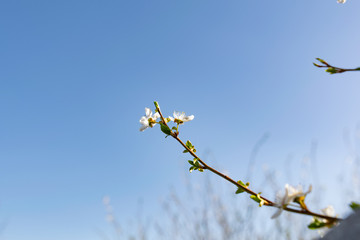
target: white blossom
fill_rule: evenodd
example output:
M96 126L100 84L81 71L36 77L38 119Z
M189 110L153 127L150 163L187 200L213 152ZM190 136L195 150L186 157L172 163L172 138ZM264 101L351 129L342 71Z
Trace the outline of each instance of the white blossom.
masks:
M335 217L335 211L332 205L329 205L329 206L323 209L321 209L321 212L325 215L331 217ZM325 222L327 222L327 220L325 219L322 220Z
M341 3L343 4L347 1L345 0L337 0L338 3Z
M321 211L324 215L332 217L336 216L335 215L335 211L332 205L329 205L329 206L323 209L321 209Z
M271 218L275 218L279 216L282 212L283 209L287 207L287 205L294 201L295 199L299 197L304 196L311 192L312 188L311 184L308 191L304 193L301 185L294 187L288 184L286 184L285 187L285 192L280 191L277 193L275 203L278 208L278 209Z
M332 205L329 205L329 206L323 209L321 209L321 212L326 216L332 217L336 217L335 212L335 211ZM337 223L336 222L332 222L332 224L329 220L325 219L322 219L321 217L320 221L321 221L327 225L327 227L330 227ZM325 235L326 231L327 230L321 229L319 229L318 232L320 234L321 238Z
M173 116L175 118L169 117L169 118L176 123L180 124L184 124L182 123L186 122L190 121L194 119L194 115L186 116L187 115L183 112L178 112L174 111Z
M143 131L149 127L151 127L151 128L156 124L156 120L160 117L160 115L157 111L154 115L152 112L149 108L145 108L145 116L141 117L140 122L143 125L140 127L140 131Z

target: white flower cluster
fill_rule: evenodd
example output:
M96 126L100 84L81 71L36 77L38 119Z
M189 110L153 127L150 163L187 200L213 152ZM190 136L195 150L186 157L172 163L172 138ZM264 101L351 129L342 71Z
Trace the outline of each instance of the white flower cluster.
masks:
M286 184L285 187L285 192L280 191L277 193L275 202L277 207L279 208L274 214L271 218L275 218L279 216L284 208L286 208L288 204L289 204L295 200L296 198L304 196L311 192L312 188L311 184L308 191L304 193L301 185L297 186L299 187L294 187L288 184Z
M156 126L156 121L160 116L160 115L157 111L154 115L152 112L149 108L145 108L145 116L141 117L140 122L143 125L140 127L140 131L143 131L149 127L151 127L152 128L155 124Z
M173 121L178 124L184 124L182 123L186 122L190 121L194 119L194 115L186 116L184 112L178 112L174 111L173 116L175 118L169 117L171 121Z
M152 112L149 108L145 108L145 116L142 116L139 122L141 123L140 131L144 131L146 129L150 127L152 128L157 123L156 121L159 117L160 119L160 115L157 111L154 115ZM173 116L174 117L169 117L167 118L179 125L192 120L194 119L194 115L186 116L187 115L183 112L178 112L174 111Z

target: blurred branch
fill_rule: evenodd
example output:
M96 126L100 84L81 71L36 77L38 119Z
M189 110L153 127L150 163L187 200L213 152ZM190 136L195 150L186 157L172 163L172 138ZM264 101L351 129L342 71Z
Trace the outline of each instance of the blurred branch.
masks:
M329 64L325 61L323 59L317 58L315 59L320 62L320 63L324 65L321 65L316 63L312 63L315 64L313 65L319 68L327 68L326 71L327 72L331 74L341 73L345 72L354 71L360 71L360 67L351 69L342 68L333 66Z

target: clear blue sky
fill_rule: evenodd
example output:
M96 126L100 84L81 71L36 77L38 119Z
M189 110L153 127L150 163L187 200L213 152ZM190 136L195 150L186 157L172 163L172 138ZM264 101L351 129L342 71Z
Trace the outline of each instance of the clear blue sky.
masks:
M202 154L208 148L215 154L219 165L237 179L246 173L242 165L247 164L252 147L265 132L272 134L259 157L259 165L266 164L281 171L288 154L293 153L297 162L309 150L311 141L315 138L319 142L318 161L322 183L331 183L348 153L341 138L345 127L353 134L360 119L360 73L348 73L332 76L311 65L315 57L321 57L335 65L346 67L360 66L359 1L351 0L342 5L333 0L257 1L170 0L132 1L18 1L0 2L0 219L8 223L1 237L10 240L28 240L99 239L93 228L104 228L104 210L101 200L104 195L110 195L120 219L127 219L136 213L138 199L143 199L145 211L155 216L159 198L167 193L170 186L181 186L182 174L188 167L178 145L170 139L164 139L159 129L148 129L143 134L139 132L139 121L146 107L153 107L152 102L157 99L166 115L177 109L195 115L195 120L182 128L181 137L190 138ZM335 206L338 193L330 190ZM293 177L291 184L300 183ZM284 184L291 180L284 178Z

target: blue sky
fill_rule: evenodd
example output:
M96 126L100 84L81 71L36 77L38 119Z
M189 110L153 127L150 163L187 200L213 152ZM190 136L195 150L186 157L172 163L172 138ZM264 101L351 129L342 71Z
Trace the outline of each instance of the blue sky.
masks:
M138 199L143 199L145 212L155 217L160 197L165 195L171 186L177 185L181 192L181 179L188 166L179 146L170 139L164 139L159 129L149 129L143 133L139 132L139 121L146 107L151 107L154 100L158 100L166 116L177 110L195 115L195 120L181 128L181 137L192 140L201 154L210 149L218 160L217 164L238 179L246 173L242 166L247 164L252 147L265 132L271 135L258 158L259 165L266 164L281 171L288 154L294 154L294 162L299 161L309 150L311 142L315 139L319 144L318 155L321 183L329 186L335 182L333 176L341 173L339 168L348 154L342 138L344 128L353 134L359 121L360 82L358 73L331 75L311 65L315 58L320 57L335 65L346 67L358 67L360 49L358 27L360 2L350 0L341 6L334 0L302 1L187 1L1 1L0 6L0 162L0 218L8 224L0 237L11 240L30 239L99 239L92 229L106 226L101 198L109 194L119 216L125 221L136 214ZM345 203L337 199L336 191L329 191L329 202L338 207ZM295 178L291 184L299 184ZM283 177L284 184L290 180ZM197 175L186 175L195 179Z

